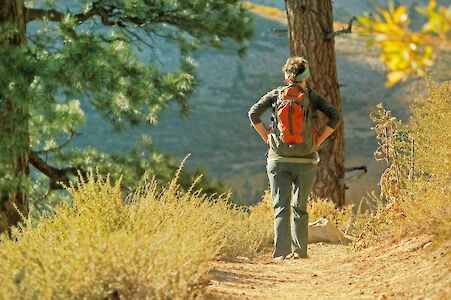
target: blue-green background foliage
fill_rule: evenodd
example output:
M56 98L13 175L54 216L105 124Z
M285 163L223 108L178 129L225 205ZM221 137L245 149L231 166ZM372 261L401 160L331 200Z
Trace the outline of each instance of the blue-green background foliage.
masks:
M145 129L158 122L162 112L170 106L178 111L177 119L189 112L189 99L198 84L193 54L203 47L224 48L226 42L230 43L229 52L241 53L245 42L252 32L251 18L237 0L216 1L207 0L185 1L166 0L142 1L122 0L62 1L30 1L26 3L28 8L47 10L56 10L62 13L36 18L27 24L26 43L21 47L3 44L0 50L0 78L1 100L11 104L12 110L1 112L13 117L5 127L20 128L2 140L1 155L2 173L0 187L2 194L20 184L26 189L26 184L14 180L14 156L29 143L31 153L40 157L50 166L61 169L71 167L86 171L97 168L101 173L111 173L113 179L123 175L123 187L129 191L147 178L154 176L163 183L172 178L179 163L174 158L159 153L149 137L143 136ZM33 204L51 202L52 194L48 188L48 179L33 168L30 193ZM17 33L17 28L10 24L3 24L1 32L3 41ZM130 138L127 130L142 125L139 140ZM204 182L199 183L209 191L224 190L221 186ZM186 174L181 179L182 185L188 185L197 172ZM88 12L93 12L97 17L83 18ZM107 21L101 18L101 14L108 15ZM107 140L115 140L114 146ZM123 131L123 136L115 135Z

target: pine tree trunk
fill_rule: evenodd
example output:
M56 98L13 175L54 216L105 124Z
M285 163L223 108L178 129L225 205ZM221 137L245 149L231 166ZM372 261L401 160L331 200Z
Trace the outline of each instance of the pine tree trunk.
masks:
M29 174L29 137L27 104L18 105L4 92L0 91L0 120L1 166L3 173L7 173L11 176L10 180L11 184L5 186L6 178L2 178L3 182L0 186L0 233L5 231L12 226L17 224L21 219L20 214L17 212L16 207L24 216L28 216L28 195L24 183ZM25 44L25 17L23 11L24 4L22 0L0 0L0 24L12 23L17 26L18 32L11 37L0 39L0 48L13 47L20 47Z
M303 56L308 60L311 71L311 77L315 91L332 103L342 113L337 76L334 43L334 39L325 40L325 35L333 31L332 0L285 0L288 22L290 50L292 56ZM321 197L332 199L339 206L343 206L345 199L345 191L344 186L339 184L339 179L344 177L344 126L341 122L332 136L328 138L329 143L320 152L321 162L316 177L313 193ZM325 116L319 115L319 126L325 125Z

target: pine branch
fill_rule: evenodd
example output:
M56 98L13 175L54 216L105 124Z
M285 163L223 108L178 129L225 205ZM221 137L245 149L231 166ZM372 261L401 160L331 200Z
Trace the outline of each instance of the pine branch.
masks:
M69 138L63 143L53 148L45 149L37 151L34 151L35 154L47 154L51 152L55 152L60 150L68 145L72 140L75 135L80 135L80 133L77 134L75 131L71 131Z
M68 15L62 12L52 9L44 9L30 8L24 7L24 11L26 23L30 22L34 20L41 20L45 19L56 22L59 22ZM103 7L99 6L100 0L92 3L93 4L91 9L84 13L80 13L73 16L79 24L83 23L83 22L96 16L100 17L104 25L115 25L109 20L112 9L107 9Z
M332 39L337 36L344 34L348 34L352 33L352 23L357 20L356 17L352 17L349 22L348 25L348 26L345 30L344 28L340 30L327 33L325 37L326 40Z
M150 24L163 23L174 26L193 34L200 31L206 26L202 20L194 18L192 16L184 14L183 10L177 9L172 9L166 10L155 8L149 10L145 16L130 15L123 12L121 8L112 5L104 6L101 5L101 0L93 2L91 9L84 13L80 13L72 15L78 24L98 16L100 17L103 25L110 26L114 25L125 28L129 25L142 28ZM41 20L46 19L51 21L58 22L65 18L68 14L52 9L41 9L24 7L25 19L27 23L36 20Z
M24 7L24 11L26 23L30 22L34 20L41 19L39 20L46 19L52 21L60 21L64 16L64 14L54 9L42 9L30 8Z
M67 186L70 184L69 179L69 175L73 175L78 176L78 170L84 175L88 173L86 172L72 167L60 169L53 167L49 165L35 152L31 152L29 158L31 164L50 179L49 188L51 190L63 189L63 184Z

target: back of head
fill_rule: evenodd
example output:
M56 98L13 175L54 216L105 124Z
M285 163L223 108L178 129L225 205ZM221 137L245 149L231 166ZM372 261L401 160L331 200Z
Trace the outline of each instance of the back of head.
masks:
M309 76L309 72L308 63L306 59L302 57L298 56L294 56L288 58L285 64L282 68L282 70L285 76L285 79L294 82L298 82L307 79Z

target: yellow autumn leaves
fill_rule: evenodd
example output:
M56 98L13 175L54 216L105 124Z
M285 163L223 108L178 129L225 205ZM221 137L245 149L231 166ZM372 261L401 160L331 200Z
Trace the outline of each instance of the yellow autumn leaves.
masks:
M421 32L414 32L409 29L409 19L407 6L403 5L395 7L390 0L388 10L377 9L377 15L373 16L362 16L357 18L362 28L360 32L370 37L369 43L375 45L381 50L380 59L388 68L386 86L389 87L407 79L410 75L423 76L427 67L432 66L435 55L435 51L431 43L431 34L436 35L442 40L446 42L450 28L451 20L451 7L437 6L436 0L431 0L427 7L416 7L417 11L427 17L427 21L422 28Z
M442 6L438 7L436 1L430 1L427 7L417 7L416 10L421 14L427 17L428 21L424 24L422 29L422 33L426 34L433 33L438 34L441 38L446 39L446 36L450 29L451 23L451 11L450 7L446 7Z

